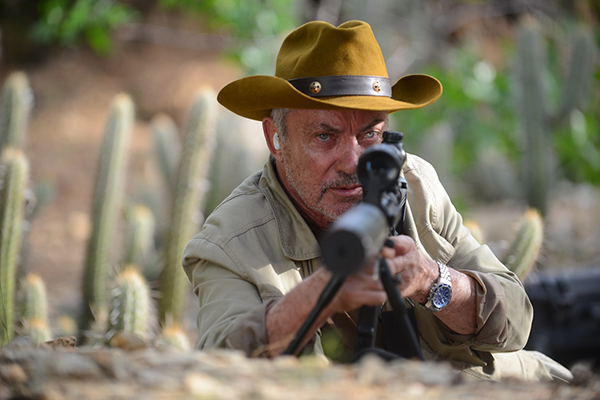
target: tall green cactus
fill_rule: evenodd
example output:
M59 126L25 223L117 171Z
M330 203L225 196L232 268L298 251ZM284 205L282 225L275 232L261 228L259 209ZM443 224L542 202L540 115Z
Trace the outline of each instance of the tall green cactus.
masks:
M130 139L134 118L134 106L129 96L121 94L116 96L112 103L106 126L96 180L91 214L92 222L91 234L88 242L83 280L84 309L80 320L80 334L85 335L93 326L102 330L108 316L107 283L110 262L109 258L112 245L111 240L114 234L117 213L121 205Z
M594 66L596 54L596 48L592 37L587 31L577 31L572 39L570 58L569 57L567 75L564 82L560 105L557 110L552 114L552 123L559 123L568 118L573 109L582 106L584 101L589 97L590 90L593 86L593 82Z
M7 79L3 87L0 99L0 151L6 147L20 148L24 137L29 114L31 110L33 101L33 94L25 74L21 72L13 72Z
M111 309L109 320L109 338L117 333L132 333L144 338L148 336L151 319L151 308L150 291L146 282L143 277L134 266L128 266L115 278L115 287L112 292Z
M165 252L165 264L160 279L160 288L161 294L159 308L160 321L164 325L167 319L171 319L176 323L180 322L183 314L184 301L187 290L187 279L181 266L181 259L185 245L194 234L202 221L201 212L207 189L206 179L214 144L216 117L215 93L210 90L206 90L199 94L189 114L177 182L177 188L173 202L171 217L171 225L167 237Z
M48 304L45 284L39 275L29 273L23 281L19 290L18 302L20 329L19 335L28 336L37 344L40 344L51 339L50 332L48 325Z
M24 207L24 192L29 172L29 165L27 159L20 150L7 147L2 152L0 159L0 289L0 345L6 344L13 337L15 318L15 298L16 274L20 244L22 235L22 226Z
M503 263L521 279L523 279L530 273L534 266L540 251L543 240L543 222L539 212L535 209L529 209L524 215L518 223L516 233L502 259Z
M515 67L515 88L517 113L522 137L523 154L522 163L525 193L529 205L538 209L544 214L546 210L546 200L550 175L552 147L547 118L548 113L547 90L544 86L547 74L546 57L546 49L540 33L536 29L522 27L518 33L517 40L517 47L518 55Z
M593 71L594 53L594 44L587 34L581 32L574 36L570 63L567 78L562 86L561 103L554 111L548 102L550 91L546 84L549 76L546 53L546 47L541 33L535 28L528 26L522 26L517 35L517 55L514 70L514 79L515 105L522 139L523 155L522 170L524 179L523 186L529 206L538 209L544 216L547 211L547 202L552 168L554 164L552 142L554 128L567 117L573 109L580 105L588 94Z

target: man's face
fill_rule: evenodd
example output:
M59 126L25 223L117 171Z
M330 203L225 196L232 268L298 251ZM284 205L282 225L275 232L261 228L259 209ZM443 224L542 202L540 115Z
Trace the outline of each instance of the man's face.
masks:
M359 157L367 148L382 142L382 134L387 124L388 113L375 111L292 110L287 116L287 141L282 141L280 154L277 158L279 174L283 184L300 210L313 224L323 229L353 205L362 200L363 192L356 174L356 169Z

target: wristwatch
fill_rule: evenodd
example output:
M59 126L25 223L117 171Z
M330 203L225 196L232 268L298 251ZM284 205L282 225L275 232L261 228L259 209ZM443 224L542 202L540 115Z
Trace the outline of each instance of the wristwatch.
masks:
M447 266L440 262L436 261L438 265L440 274L438 281L434 282L429 292L429 296L425 306L429 310L433 312L437 312L445 308L449 304L452 294L452 285L449 271Z

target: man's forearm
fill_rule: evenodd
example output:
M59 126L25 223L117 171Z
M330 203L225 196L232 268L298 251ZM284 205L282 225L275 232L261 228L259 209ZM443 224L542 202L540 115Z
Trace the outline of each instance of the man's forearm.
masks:
M266 313L266 321L268 342L272 349L270 353L274 355L280 354L291 341L314 307L318 299L333 275L325 269L321 268L294 288ZM302 346L311 338L313 333L333 314L341 312L355 310L364 305L374 306L383 304L387 297L383 286L379 280L374 280L371 269L367 267L367 270L353 274L345 278L343 283L331 301L320 314L311 328Z
M473 278L456 270L449 268L452 284L452 298L447 307L436 313L436 316L449 328L457 333L467 335L475 334L476 324L477 304L475 286L476 284Z
M298 285L269 310L266 315L266 327L268 340L270 347L270 355L275 356L283 352L292 340L316 304L317 300L330 278L330 274L323 269L319 269ZM319 316L310 330L302 346L312 337L312 335L332 314L330 309L326 308Z

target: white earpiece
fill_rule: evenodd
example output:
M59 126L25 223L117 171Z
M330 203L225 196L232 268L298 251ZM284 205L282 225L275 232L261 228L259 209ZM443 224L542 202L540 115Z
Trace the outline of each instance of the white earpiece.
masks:
M273 145L276 150L280 150L279 136L278 133L275 133L273 136Z

